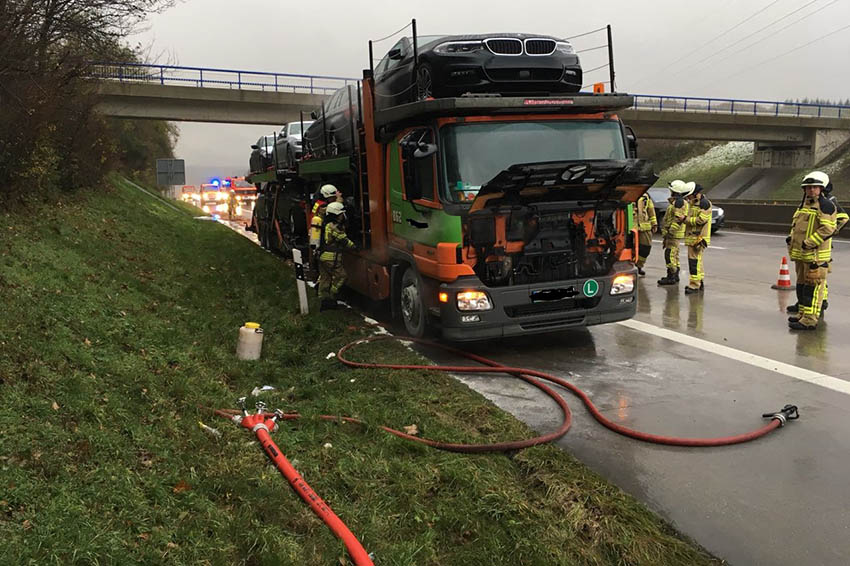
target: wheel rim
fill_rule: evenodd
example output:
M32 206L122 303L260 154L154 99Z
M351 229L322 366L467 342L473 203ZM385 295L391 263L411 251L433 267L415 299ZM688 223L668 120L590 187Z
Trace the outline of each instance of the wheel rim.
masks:
M423 100L432 96L432 79L430 70L425 67L421 67L418 72L417 89L418 99Z
M419 292L415 282L402 289L401 298L401 308L403 317L409 328L418 328L421 316L420 307Z

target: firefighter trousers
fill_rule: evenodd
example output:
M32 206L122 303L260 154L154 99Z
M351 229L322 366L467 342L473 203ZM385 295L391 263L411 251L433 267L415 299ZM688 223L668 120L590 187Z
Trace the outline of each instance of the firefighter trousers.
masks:
M679 239L669 237L664 239L663 243L666 266L668 270L678 271L680 267L679 258Z
M652 232L640 230L638 233L638 259L635 265L639 268L643 268L649 255L650 255L652 244Z
M688 287L695 289L699 289L704 278L704 271L703 256L706 247L702 241L696 245L691 245L687 246L688 252L689 282Z
M318 291L320 299L333 299L337 294L345 282L347 275L340 259L335 261L319 261L319 270Z
M800 261L795 261L795 268L797 279L796 287L798 303L799 322L806 326L816 326L820 317L823 302L826 297L827 276L829 267L828 263L823 263Z

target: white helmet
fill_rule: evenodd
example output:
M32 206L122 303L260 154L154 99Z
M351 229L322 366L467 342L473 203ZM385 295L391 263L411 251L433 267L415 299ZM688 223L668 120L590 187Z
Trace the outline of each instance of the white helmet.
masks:
M684 197L690 195L693 191L695 187L695 183L691 182L687 183L679 179L669 182L669 187L670 191L678 196Z
M808 173L803 179L801 183L801 187L810 186L818 186L822 188L826 188L829 183L829 177L826 173L819 171L813 171L815 172Z
M325 184L320 188L320 193L324 198L328 199L333 197L337 194L338 190L334 185L330 184Z
M343 203L335 202L331 202L333 203L328 204L325 211L326 214L337 215L344 214L345 211Z

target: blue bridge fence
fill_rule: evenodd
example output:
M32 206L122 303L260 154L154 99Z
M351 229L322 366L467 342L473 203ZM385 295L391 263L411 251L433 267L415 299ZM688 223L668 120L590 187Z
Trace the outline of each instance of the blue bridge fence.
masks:
M151 83L163 85L178 85L202 88L226 88L230 89L319 94L328 94L348 84L355 84L358 79L347 77L266 72L167 65L157 65L130 63L101 63L92 66L92 78L129 83ZM633 108L640 110L650 110L670 112L690 112L768 116L787 116L850 119L850 106L793 102L635 94Z

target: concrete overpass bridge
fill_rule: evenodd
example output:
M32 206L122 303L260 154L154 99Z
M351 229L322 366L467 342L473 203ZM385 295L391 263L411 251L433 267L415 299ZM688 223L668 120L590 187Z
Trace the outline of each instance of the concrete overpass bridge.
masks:
M308 113L321 105L333 91L347 84L356 83L357 79L343 77L288 74L208 68L133 64L96 65L92 78L99 79L97 110L109 116L184 121L278 125L299 119L301 111ZM634 129L639 139L664 139L746 141L755 142L753 166L803 168L816 165L850 141L850 106L841 106L767 101L645 95L635 95L635 106L620 113L624 121Z

